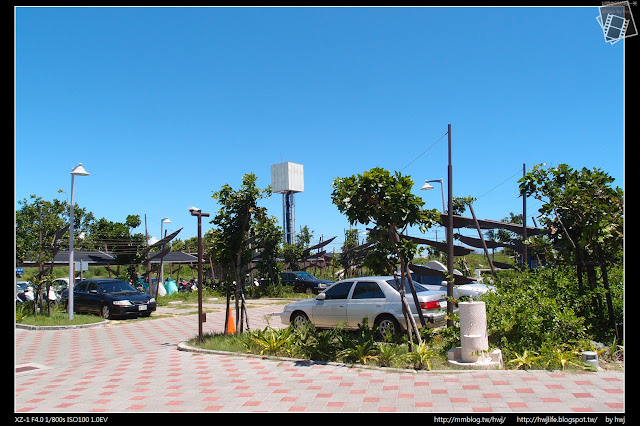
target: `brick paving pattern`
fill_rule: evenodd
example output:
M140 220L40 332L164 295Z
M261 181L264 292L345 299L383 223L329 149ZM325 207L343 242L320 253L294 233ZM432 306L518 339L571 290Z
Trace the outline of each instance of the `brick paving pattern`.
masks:
M52 330L15 329L15 413L37 413L76 412L89 413L172 412L417 412L462 413L624 413L624 372L571 373L540 371L490 371L472 370L417 372L359 368L293 360L276 360L227 354L207 354L178 350L176 345L195 336L198 328L196 315L181 315L174 317L132 322L126 321L88 328ZM278 311L282 306L265 306L248 310L251 328L263 328L267 325L266 314ZM209 313L203 331L221 331L224 323L224 313ZM275 317L269 321L272 326L279 327L279 320Z

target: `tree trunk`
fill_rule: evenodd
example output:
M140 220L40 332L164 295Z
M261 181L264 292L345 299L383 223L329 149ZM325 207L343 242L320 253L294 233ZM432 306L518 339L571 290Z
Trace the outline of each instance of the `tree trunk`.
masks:
M610 326L615 332L616 340L619 342L620 338L615 318L610 290L609 285L606 264L603 251L599 245L598 250L601 264L600 265L602 274L603 284L606 291L605 296L607 307Z
M599 322L602 323L603 321L603 315L602 302L599 296L594 292L597 287L597 281L596 272L593 264L588 264L585 269L586 269L588 283L590 288L592 292L592 307L597 316Z
M408 337L410 342L413 342L413 332L415 331L416 338L419 344L421 340L417 327L406 298L404 281L405 274L407 275L407 279L410 279L408 269L405 264L404 260L399 252L397 246L400 236L395 228L390 228L389 232L392 244L397 255L401 262L401 269L400 280L397 279L397 274L393 274L396 279L397 287L400 293L402 306L407 328ZM409 281L415 304L421 320L422 325L426 326L418 300L415 292L415 288L412 281ZM411 350L411 345L409 345L409 350Z

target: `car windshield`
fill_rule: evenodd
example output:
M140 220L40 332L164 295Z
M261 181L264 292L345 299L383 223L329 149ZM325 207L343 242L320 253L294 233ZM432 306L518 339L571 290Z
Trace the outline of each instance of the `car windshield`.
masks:
M129 284L123 281L112 281L108 282L100 283L99 286L101 293L137 293L138 291Z
M425 291L429 291L430 290L424 287L420 284L414 281L413 282L416 292L416 293ZM392 287L397 290L398 290L395 279L391 279L386 282ZM411 289L408 280L403 280L405 283L405 293L411 293Z
M317 278L310 274L305 272L301 272L296 274L296 277L307 280L313 280L317 279Z

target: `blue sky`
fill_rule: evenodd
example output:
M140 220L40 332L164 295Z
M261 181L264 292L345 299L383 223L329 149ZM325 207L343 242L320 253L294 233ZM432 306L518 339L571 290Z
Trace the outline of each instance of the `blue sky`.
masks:
M425 179L447 178L447 125L452 124L453 196L476 196L474 207L477 217L498 220L523 210L516 183L524 166L568 164L574 168L597 167L615 177L614 186L623 187L624 123L624 41L612 45L604 41L596 7L524 7L312 8L46 7L15 8L15 203L34 194L48 200L70 194L70 170L81 162L91 176L76 178L75 199L81 206L110 221L124 221L128 214L146 215L150 235L159 237L161 217L169 217L168 232L184 227L178 238L197 236L196 221L186 208L193 205L214 215L219 207L210 195L226 183L237 189L244 173L255 172L260 188L270 184L270 165L286 161L304 164L304 192L296 195L296 229L306 224L314 233L314 240L338 236L333 247L340 248L347 222L330 200L332 179L380 167L410 175L427 208L442 208L439 184L434 191L419 191ZM282 198L276 193L262 204L282 222ZM535 215L539 202L529 199L528 216ZM425 237L435 238L434 228Z

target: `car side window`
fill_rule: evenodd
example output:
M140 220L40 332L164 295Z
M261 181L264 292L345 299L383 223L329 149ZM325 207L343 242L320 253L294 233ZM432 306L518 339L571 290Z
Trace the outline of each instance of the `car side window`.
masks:
M85 292L86 290L87 283L80 283L82 284L75 285L74 288L74 293L75 291L80 292Z
M325 298L326 300L335 299L347 299L351 288L354 282L344 282L335 285L330 288L324 292L326 297Z
M353 292L352 299L372 299L385 298L385 295L376 282L358 282Z
M91 290L97 291L97 284L94 282L89 282L87 285L86 291L88 292L93 291Z

